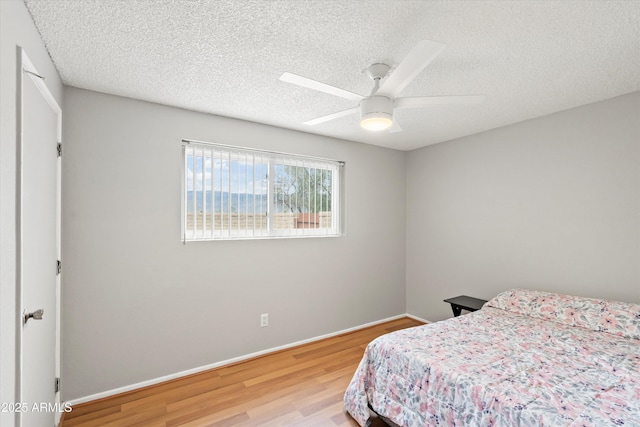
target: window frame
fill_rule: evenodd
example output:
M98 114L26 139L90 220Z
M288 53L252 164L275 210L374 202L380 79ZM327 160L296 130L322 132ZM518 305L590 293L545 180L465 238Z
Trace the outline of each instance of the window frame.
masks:
M181 236L182 242L273 239L288 238L338 237L343 235L344 166L345 162L326 158L272 151L202 141L182 139L181 190ZM266 162L268 170L266 179L268 188L266 193L267 209L266 215L267 225L264 233L257 232L255 220L253 230L232 229L229 221L228 229L226 235L216 235L215 226L207 236L206 222L207 218L206 197L207 189L196 189L196 182L189 188L188 150L197 150L199 147L202 151L201 157L203 170L207 159L217 160L213 153L218 152L229 156L229 162L233 160L240 162L239 156L244 155L246 160L250 155L254 164L257 155L260 162ZM275 228L273 221L277 211L274 196L274 187L275 173L273 168L277 165L332 171L330 200L331 208L331 226L326 228L319 227L309 228ZM193 191L192 201L195 213L195 191L203 191L203 225L200 230L197 229L197 212L192 220L196 226L191 231L188 227L189 205L189 191ZM227 194L231 194L231 181L223 188L229 188ZM212 197L216 192L212 177ZM232 211L228 210L226 218L230 221ZM202 178L202 184L207 186L206 178ZM205 155L205 150L211 151L211 156ZM255 204L252 213L255 219ZM197 162L192 157L193 165ZM216 175L212 169L211 176ZM213 211L210 218L213 220Z

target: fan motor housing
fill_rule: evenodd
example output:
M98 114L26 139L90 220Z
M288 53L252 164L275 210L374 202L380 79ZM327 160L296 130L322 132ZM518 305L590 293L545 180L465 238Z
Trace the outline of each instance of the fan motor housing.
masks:
M378 131L386 129L392 125L393 119L393 109L394 103L390 98L383 96L373 96L362 100L360 105L361 109L361 126L367 130Z
M363 99L360 104L361 109L361 113L362 119L365 119L367 115L374 113L381 113L387 115L391 120L393 113L393 109L394 105L393 101L389 98L384 96L374 96L367 98Z

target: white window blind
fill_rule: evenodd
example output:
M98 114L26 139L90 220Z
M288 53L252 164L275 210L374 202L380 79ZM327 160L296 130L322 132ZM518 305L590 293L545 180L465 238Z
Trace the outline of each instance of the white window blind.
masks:
M183 152L183 237L184 241L282 237L335 236L340 234L340 171L342 163L337 161L287 154L262 151L223 145L184 141Z

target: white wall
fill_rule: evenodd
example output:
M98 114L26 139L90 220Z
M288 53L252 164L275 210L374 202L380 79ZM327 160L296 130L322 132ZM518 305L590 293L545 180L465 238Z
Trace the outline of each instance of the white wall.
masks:
M16 169L16 115L17 45L23 48L40 73L47 77L46 84L58 103L62 105L62 84L25 6L21 0L0 0L0 201L0 382L0 402L18 402L15 393L16 369L16 333L18 314L16 307ZM0 411L0 426L10 426L14 425L14 414Z
M63 339L64 400L75 399L189 369L405 313L404 238L405 223L404 153L396 151L172 108L73 88L65 88L63 179L63 248L65 265ZM246 241L194 242L183 245L180 239L181 138L193 139L330 158L346 161L347 236L336 238L290 239ZM270 313L270 327L259 328L259 314Z
M530 287L578 295L640 302L640 92L627 95L417 150L407 154L407 312L436 321L451 316L450 307L441 301L445 298L463 294L489 299L499 292L514 287Z

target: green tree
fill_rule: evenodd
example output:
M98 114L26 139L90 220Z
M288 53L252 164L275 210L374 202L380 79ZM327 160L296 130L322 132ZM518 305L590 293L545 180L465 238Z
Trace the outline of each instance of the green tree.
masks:
M316 213L331 210L332 171L325 169L287 165L276 165L274 168L275 175L274 184L274 196L277 209L283 211Z

